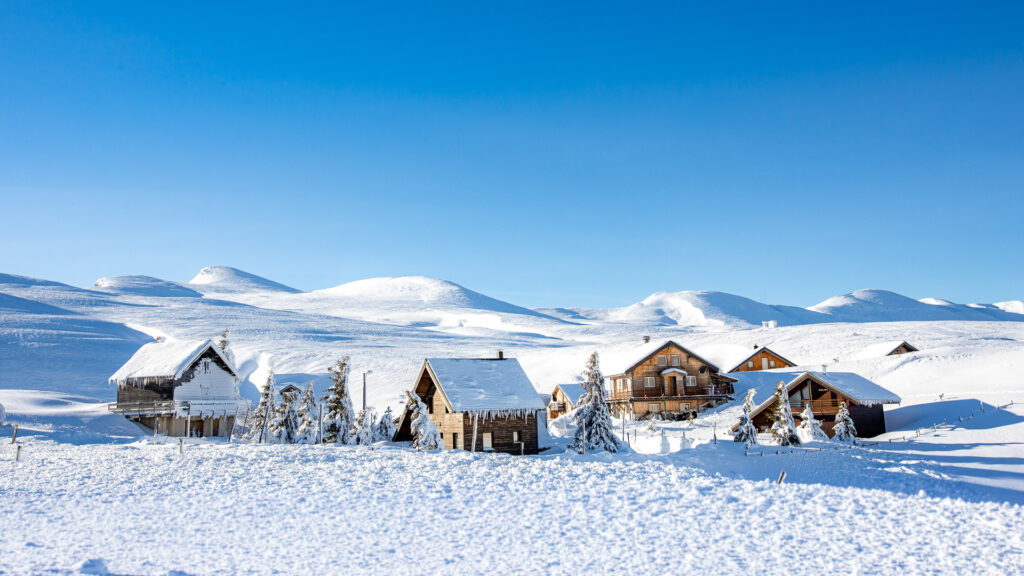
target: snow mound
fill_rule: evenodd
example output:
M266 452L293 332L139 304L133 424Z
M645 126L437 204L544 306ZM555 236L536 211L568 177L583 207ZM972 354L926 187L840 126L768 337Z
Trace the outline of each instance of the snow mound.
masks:
M835 321L846 322L934 321L957 320L989 321L994 320L1020 320L995 307L978 305L962 305L931 297L920 301L887 290L871 289L863 289L847 294L835 296L809 308L809 310L828 315Z
M1024 301L1015 300L1013 301L997 302L992 306L1009 313L1020 314L1024 314Z
M744 325L760 325L762 321L775 320L781 325L807 324L825 322L830 320L822 314L802 308L787 306L767 305L744 297L718 291L683 291L679 292L658 292L631 306L610 311L607 318L613 321L662 325L703 326Z
M299 290L238 269L226 266L206 266L188 283L194 288L202 292L225 293L252 292L268 292L299 293Z
M99 278L94 284L94 288L115 293L154 297L201 297L202 294L179 283L142 275L131 275Z

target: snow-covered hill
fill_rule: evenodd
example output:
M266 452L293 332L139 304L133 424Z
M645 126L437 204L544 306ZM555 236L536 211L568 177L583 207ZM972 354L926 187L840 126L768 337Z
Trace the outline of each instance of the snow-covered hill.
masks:
M830 298L809 309L829 316L833 321L844 322L936 321L951 320L962 320L985 321L991 320L1008 321L1024 321L1024 315L1011 313L992 306L976 305L962 305L935 298L929 298L919 301L890 291L874 289L866 289Z
M226 266L206 266L188 283L195 289L205 294L212 293L270 292L295 293L300 291L290 287L238 269Z

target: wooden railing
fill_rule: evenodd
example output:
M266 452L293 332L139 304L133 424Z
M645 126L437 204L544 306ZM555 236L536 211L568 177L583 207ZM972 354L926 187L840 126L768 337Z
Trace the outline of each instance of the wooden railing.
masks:
M791 410L795 415L802 411L809 406L814 414L834 414L838 412L839 404L839 400L820 400L816 401L791 401Z
M670 391L676 393L665 394L663 386L658 386L653 388L644 388L632 390L623 390L610 392L606 397L611 400L623 400L631 398L660 398L668 396L675 397L724 395L725 393L717 387L705 386L700 386L686 387L681 390L675 389Z
M108 410L112 412L121 414L130 413L170 413L175 411L177 407L187 408L186 403L179 403L172 400L161 400L157 401L116 402L108 404Z

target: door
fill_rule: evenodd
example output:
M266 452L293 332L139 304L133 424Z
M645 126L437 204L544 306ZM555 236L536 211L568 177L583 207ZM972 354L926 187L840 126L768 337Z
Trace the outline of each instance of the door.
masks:
M769 362L768 358L762 356L761 361L761 369L764 370L768 370L769 368Z

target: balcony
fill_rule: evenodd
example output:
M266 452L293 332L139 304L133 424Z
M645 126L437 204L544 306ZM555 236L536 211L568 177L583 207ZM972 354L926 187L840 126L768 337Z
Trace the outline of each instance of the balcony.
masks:
M719 396L723 396L726 394L718 388L720 387L706 386L673 387L675 394L670 394L666 395L663 386L659 386L652 388L644 388L629 390L613 391L606 396L610 400L627 400L631 398L649 398Z
M835 415L839 409L839 401L826 399L825 400L807 401L791 401L791 411L796 415L803 411L806 407L810 407L814 415Z

